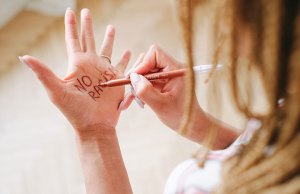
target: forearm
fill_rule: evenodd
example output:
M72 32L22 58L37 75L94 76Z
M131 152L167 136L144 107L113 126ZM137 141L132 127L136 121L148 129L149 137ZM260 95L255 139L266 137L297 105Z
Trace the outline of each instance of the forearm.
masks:
M224 149L232 143L237 138L239 134L237 132L234 128L219 120L213 117L207 113L203 111L200 107L197 107L197 111L196 109L195 112L192 122L191 129L187 137L191 140L209 147L211 149L215 150L220 149Z
M99 127L91 127L96 129L92 129L84 130L89 132L81 133L77 135L77 143L81 162L84 176L87 194L107 194L132 193L127 173L124 164L120 150L116 133L114 129L99 129Z

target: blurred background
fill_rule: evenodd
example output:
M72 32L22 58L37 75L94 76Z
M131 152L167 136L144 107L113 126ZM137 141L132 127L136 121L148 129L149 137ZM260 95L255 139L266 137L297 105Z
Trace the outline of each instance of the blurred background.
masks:
M51 104L44 90L31 70L21 64L18 60L19 55L29 54L39 58L47 64L54 72L63 78L66 68L67 61L64 40L63 14L68 6L74 9L79 17L80 9L85 7L90 9L93 15L96 40L99 48L107 24L113 24L116 28L116 37L112 61L116 63L125 49L131 50L133 54L130 62L131 66L139 54L146 51L152 43L156 43L177 59L183 61L185 56L182 47L180 26L178 22L175 0L47 0L1 0L0 15L0 194L85 194L85 189L72 129L61 113ZM134 102L129 109L122 113L117 129L123 156L130 179L134 193L152 194L157 193L162 193L168 175L177 164L193 155L200 146L181 137L163 125L147 105L142 111ZM195 43L196 64L204 64L209 62L210 52L211 17L202 11L208 7L202 6L197 6L197 22L196 34L199 35ZM242 126L244 122L230 106L229 96L221 96L224 100L223 106L226 113L220 118L238 128ZM198 74L197 79L197 96L202 107L207 110L207 86L204 82L206 74ZM204 4L204 0L197 3Z

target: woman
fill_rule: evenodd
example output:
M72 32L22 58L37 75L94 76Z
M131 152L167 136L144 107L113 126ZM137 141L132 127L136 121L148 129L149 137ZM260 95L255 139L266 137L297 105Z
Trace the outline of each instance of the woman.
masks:
M34 71L46 89L51 100L63 113L70 122L76 132L77 143L85 179L87 193L132 193L126 170L121 155L115 129L121 110L126 109L129 105L134 96L150 106L164 123L176 131L187 128L188 132L183 134L188 138L205 145L212 149L223 150L209 153L207 164L202 171L208 174L207 167L211 162L224 163L221 178L219 171L212 175L217 177L208 188L203 188L203 182L195 182L196 190L174 190L169 192L177 193L206 192L227 193L299 193L299 166L299 123L300 107L298 98L300 92L299 81L300 18L299 1L292 1L276 0L271 2L264 1L228 0L226 1L216 1L217 22L215 27L216 37L225 37L225 41L216 51L215 59L219 59L223 53L228 61L223 64L229 67L233 95L237 106L249 119L254 118L261 123L254 131L247 129L241 137L230 127L205 113L194 98L193 89L193 74L189 72L187 81L189 94L186 98L183 94L185 80L181 78L170 79L165 83L156 83L152 84L140 74L156 71L167 71L180 68L183 66L156 46L152 46L145 55L141 55L130 75L133 88L133 93L124 98L124 87L102 88L99 84L105 81L121 77L129 60L130 53L126 51L117 66L111 67L110 60L114 37L114 29L109 25L99 55L95 50L92 24L90 12L84 8L81 13L81 42L77 33L74 12L68 8L65 15L66 37L66 43L69 60L68 73L64 79L59 78L41 62L31 56L24 56L19 59ZM237 57L247 58L247 66L256 68L261 75L266 94L267 111L258 114L252 110L250 98L245 98L238 84L238 70L241 65ZM182 17L182 22L184 26L188 64L192 65L192 38L191 34L192 8L190 1L181 1ZM250 137L253 131L253 136L247 145L248 140L242 140L245 135ZM220 158L209 158L214 153L218 153ZM278 101L284 98L284 103L278 107ZM184 124L179 123L182 117L186 120ZM175 179L173 186L180 183ZM221 52L223 47L228 54ZM185 106L184 101L188 102Z

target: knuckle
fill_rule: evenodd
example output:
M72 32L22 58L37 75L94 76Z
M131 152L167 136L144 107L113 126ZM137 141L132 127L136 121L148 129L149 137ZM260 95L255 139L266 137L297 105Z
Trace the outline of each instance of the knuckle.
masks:
M160 47L155 43L150 46L150 50L156 50Z
M161 50L160 46L158 44L154 43L155 44L152 44L150 48L152 49L150 50L153 50L157 52L160 52Z

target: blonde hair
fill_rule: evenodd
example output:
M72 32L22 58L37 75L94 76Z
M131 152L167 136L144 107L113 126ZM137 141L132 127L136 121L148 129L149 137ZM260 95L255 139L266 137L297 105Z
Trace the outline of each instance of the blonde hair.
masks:
M211 2L218 4L216 13L221 12L216 18L215 37L225 37L225 44L230 49L226 57L230 69L229 73L231 89L235 104L239 111L248 118L256 118L261 122L261 126L247 145L243 146L237 155L227 160L223 166L223 183L214 193L300 193L300 187L300 117L300 12L300 0L291 1L281 0L216 0ZM247 92L246 99L238 82L239 70L242 64L238 60L238 32L241 27L245 27L249 30L251 39L250 54L247 65L256 68L261 75L269 110L265 113L258 114L253 111L252 104L253 93ZM182 126L186 128L192 109L192 101L194 94L194 79L191 67L193 63L192 48L192 21L193 11L192 0L180 0L179 2L183 28L187 55L190 72L188 78L189 82L186 104L186 116ZM229 31L225 32L220 29L223 24L228 25ZM278 102L284 100L284 104L279 107ZM216 62L220 54L215 54Z
M180 9L179 16L180 21L182 25L184 41L185 50L185 54L187 58L188 72L186 77L187 81L186 93L191 95L186 95L185 104L185 110L179 130L180 133L185 135L188 131L189 127L189 119L191 118L193 109L192 104L193 106L194 98L195 98L194 93L195 83L195 79L193 71L193 37L193 5L192 1L188 0L181 0L179 4L178 4Z

